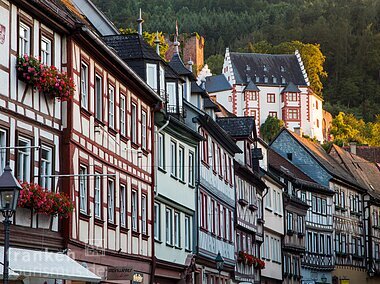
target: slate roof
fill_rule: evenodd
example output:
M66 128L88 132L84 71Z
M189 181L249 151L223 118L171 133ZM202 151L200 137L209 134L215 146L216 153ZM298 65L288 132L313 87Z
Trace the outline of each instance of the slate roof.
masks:
M281 77L285 78L286 83L291 82L300 86L307 86L307 84L301 70L297 57L293 54L270 54L248 53L239 53L231 52L230 54L231 60L235 75L236 80L238 84L247 84L247 76L255 80L256 76L260 78L259 82L254 81L258 85L281 85ZM268 83L264 83L264 76L268 77ZM277 83L273 83L273 77L277 78ZM264 71L264 66L266 67L267 71Z
M206 77L205 87L207 91L207 92L211 93L216 92L228 90L232 89L231 85L229 83L223 74L218 75L210 76Z
M172 79L178 79L180 78L178 74L167 64L165 64L165 78Z
M205 109L210 108L214 109L216 111L220 111L219 107L208 97L206 97L204 98L204 102L203 106Z
M236 117L236 115L230 112L221 104L216 101L215 97L210 97L210 98L218 107L220 111L221 112L218 112L217 116L220 117Z
M170 65L176 73L182 76L190 76L194 81L195 79L194 74L187 68L185 66L182 60L178 54L176 52L171 59L169 63L169 67Z
M352 176L324 150L322 146L318 143L305 138L300 136L293 132L283 128L282 131L286 131L292 135L301 145L303 145L306 150L334 177L339 179L344 182L350 183L352 185L361 187Z
M120 57L122 59L126 61L136 59L145 59L152 60L161 61L162 59L156 52L139 34L135 33L134 34L122 35L116 35L106 36L102 37L106 44L113 48L117 53Z
M260 90L252 80L251 80L245 88L244 91L252 91L259 92Z
M356 155L359 156L368 161L371 161L375 163L380 163L380 147L368 146L356 146ZM348 151L350 150L350 146L345 146L342 148Z
M251 136L253 131L255 131L255 117L251 117L247 116L249 117L221 117L217 118L216 122L231 136L234 137L249 137Z
M299 93L301 92L297 86L292 82L289 82L287 86L282 90L282 93L290 92L291 93Z
M346 168L363 188L367 189L369 193L371 193L379 198L380 196L380 171L376 164L368 161L358 156L353 154L346 151L340 147L334 145L329 149L329 154L333 156L340 164Z

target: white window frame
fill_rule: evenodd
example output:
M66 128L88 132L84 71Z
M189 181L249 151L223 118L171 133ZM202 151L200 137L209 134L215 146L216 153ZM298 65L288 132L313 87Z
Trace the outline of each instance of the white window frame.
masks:
M17 152L17 179L21 181L25 181L30 182L31 180L32 154L31 156L31 140L23 137L19 137L18 140L18 146L23 146L26 148L19 148Z
M147 79L146 81L149 86L155 91L157 91L157 65L155 64L147 63L146 66L146 73Z
M147 112L144 110L142 110L141 115L141 141L142 149L147 149Z
M102 121L103 117L103 78L97 74L96 73L95 80L95 105L95 118L101 121Z
M126 98L124 95L120 95L120 133L121 135L126 136Z
M111 85L109 83L108 90L108 111L109 115L108 116L108 124L110 128L114 129L115 127L115 88Z
M181 145L179 145L178 150L178 157L179 171L178 176L179 174L179 179L184 182L185 180L185 148Z
M185 249L189 251L191 250L191 217L187 215L185 215Z
M188 160L189 158L188 165L189 165L188 180L190 186L194 186L195 177L194 164L194 152L190 151L189 150Z
M41 145L40 152L41 150L40 169L40 186L50 191L52 190L52 179L50 176L52 175L53 157L53 149L50 147L43 145ZM47 157L44 156L45 152L47 155ZM41 177L44 176L46 177Z
M164 68L160 65L159 69L160 75L160 79L159 77L160 83L160 93L162 97L165 93L165 72Z
M170 208L166 208L165 214L166 226L166 242L167 244L172 245L173 243L173 227L172 218L173 220L172 213L172 209Z
M19 22L19 56L30 55L31 43L31 28L27 25L22 22Z
M181 237L181 232L180 217L181 217L180 213L175 211L174 214L174 244L178 249L181 245L181 241L180 243Z
M5 148L7 145L7 133L5 130L1 129L0 130L0 175L2 174L4 169L6 165L7 153L7 149Z
M141 230L142 234L146 235L147 233L147 199L146 195L142 194L141 199L141 212L142 228Z
M121 184L120 187L120 225L125 228L126 226L127 214L126 197L126 186L123 184Z
M162 169L165 169L165 135L162 133L158 133L158 140L157 144L158 150L158 167Z
M161 204L156 202L154 204L154 236L155 240L156 240L160 241L161 237Z
M133 190L132 191L131 197L132 211L132 230L136 232L138 231L138 215L137 211L138 203L138 195L137 191Z
M171 175L175 177L177 177L177 143L175 141L171 140L170 143L170 149L171 165Z
M175 110L176 104L177 106L176 89L176 83L172 82L167 82L166 84L167 94L168 94L167 101L167 105L171 108L169 109L170 111L173 107Z
M88 189L87 178L88 170L87 166L81 165L80 164L79 173L80 177L79 178L79 190L80 208L80 212L86 214L88 213Z
M41 36L41 49L40 47L41 55L41 63L46 65L50 66L52 61L51 60L52 48L52 44L51 40L45 37L46 36ZM43 47L43 42L46 46L46 48L44 50Z
M137 142L137 106L136 104L132 102L131 107L131 137L131 142L136 144Z
M109 179L107 185L107 196L108 214L108 222L110 223L114 223L115 221L115 181L111 179Z
M81 86L81 107L87 110L88 110L88 99L89 87L88 89L89 83L89 77L88 75L89 71L87 63L81 62L81 70L80 74Z
M95 218L101 219L101 207L102 209L101 202L101 181L102 183L101 177L99 173L95 173L94 182L94 214Z

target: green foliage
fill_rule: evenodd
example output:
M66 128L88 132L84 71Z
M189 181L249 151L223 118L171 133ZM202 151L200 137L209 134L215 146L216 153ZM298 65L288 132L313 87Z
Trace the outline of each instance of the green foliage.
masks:
M261 41L255 44L249 43L248 46L248 51L253 52L261 53L280 54L289 54L294 53L296 49L299 51L309 78L310 84L314 92L322 97L322 91L323 87L322 80L323 79L327 78L327 73L324 69L323 65L325 61L325 57L322 53L319 44L306 44L299 41L283 42L279 44L274 46L266 41Z
M268 116L264 123L260 126L260 135L266 142L270 143L275 137L279 132L284 125L284 122L276 117Z
M309 52L317 47L326 57L325 70L313 69L303 55L305 66L308 70L311 83L318 94L322 90L319 80L323 83L323 98L333 106L337 104L358 115L366 121L374 121L380 109L380 78L379 74L380 58L380 0L338 0L334 1L318 0L277 0L273 1L257 0L210 0L206 1L196 0L141 0L137 1L119 0L108 1L102 0L92 0L119 27L135 28L139 8L143 6L144 30L151 32L159 30L172 35L175 31L175 21L178 20L180 34L196 32L205 37L205 58L218 54L223 55L226 47L233 51L245 50L249 44L257 46L262 41L261 51L266 52L283 42L288 43L296 41L311 44ZM324 72L329 74L328 78L324 77ZM320 61L320 54L315 53ZM313 63L312 56L309 63Z
M158 37L160 41L159 46L160 44L160 55L164 60L165 58L165 54L167 51L169 46L168 45L162 32L158 32ZM156 45L155 41L157 36L157 32L150 33L146 31L143 31L143 37L146 42L155 49ZM122 34L133 34L137 33L137 31L133 29L129 28L121 28L119 29Z
M209 68L210 69L212 74L219 74L221 71L223 66L224 60L224 56L223 56L219 54L218 54L210 56L206 61L206 65L207 63Z

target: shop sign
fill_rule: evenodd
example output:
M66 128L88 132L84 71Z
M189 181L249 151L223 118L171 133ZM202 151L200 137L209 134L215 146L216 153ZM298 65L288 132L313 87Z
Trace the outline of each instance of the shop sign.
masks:
M133 276L132 282L133 284L142 283L143 281L143 274L141 273L135 273Z
M132 267L127 266L125 267L108 267L107 270L107 280L133 280L135 275L134 270Z

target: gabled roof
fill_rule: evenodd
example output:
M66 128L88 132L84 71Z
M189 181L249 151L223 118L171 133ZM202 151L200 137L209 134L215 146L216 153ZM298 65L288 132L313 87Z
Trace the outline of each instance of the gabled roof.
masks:
M222 104L218 103L215 97L213 96L214 97L210 97L210 98L218 107L220 111L221 112L218 112L217 116L220 117L236 117L236 115L228 111Z
M208 97L205 97L204 99L203 108L206 109L210 109L210 108L215 110L216 111L220 111L219 107Z
M218 75L210 76L206 77L205 87L207 91L207 92L211 93L216 92L228 90L231 90L232 88L231 86L223 74Z
M171 59L169 63L169 64L173 69L176 73L182 76L187 76L191 77L191 79L195 80L194 74L187 68L185 66L181 58L180 57L176 52Z
M162 59L150 45L138 34L134 33L135 34L121 35L114 35L102 37L106 44L113 48L122 59L126 61L136 59L145 59L158 61L162 61Z
M301 92L297 86L292 82L289 82L287 86L282 90L282 93L290 92L291 93L299 93Z
M251 80L245 88L244 91L250 91L259 92L260 90L252 80Z
M368 192L380 198L380 171L376 164L372 162L366 160L358 156L348 152L338 146L333 144L328 153L335 158L335 160L345 167L362 187L368 190Z
M356 155L359 156L368 161L371 161L375 163L380 163L380 147L372 146L356 146ZM350 150L350 146L345 146L342 148L348 151Z
M306 151L308 151L311 156L327 171L334 177L338 179L342 182L345 182L357 187L361 187L352 176L328 154L318 142L315 142L300 136L293 132L283 127L279 135L284 131L288 132L291 136L303 146Z
M286 82L292 82L297 85L302 86L307 86L306 82L296 55L292 54L270 54L248 53L239 53L231 52L230 56L235 75L236 80L238 84L247 84L247 76L255 80L256 76L260 77L260 81L255 83L258 85L281 85L281 78L284 77ZM277 78L277 83L273 84L273 77ZM268 77L268 82L264 83L264 77Z
M216 121L228 134L235 138L238 137L247 137L245 138L251 137L252 133L256 131L255 122L255 118L253 117L219 117Z
M171 79L175 79L176 80L180 78L178 74L167 64L165 64L165 78Z

